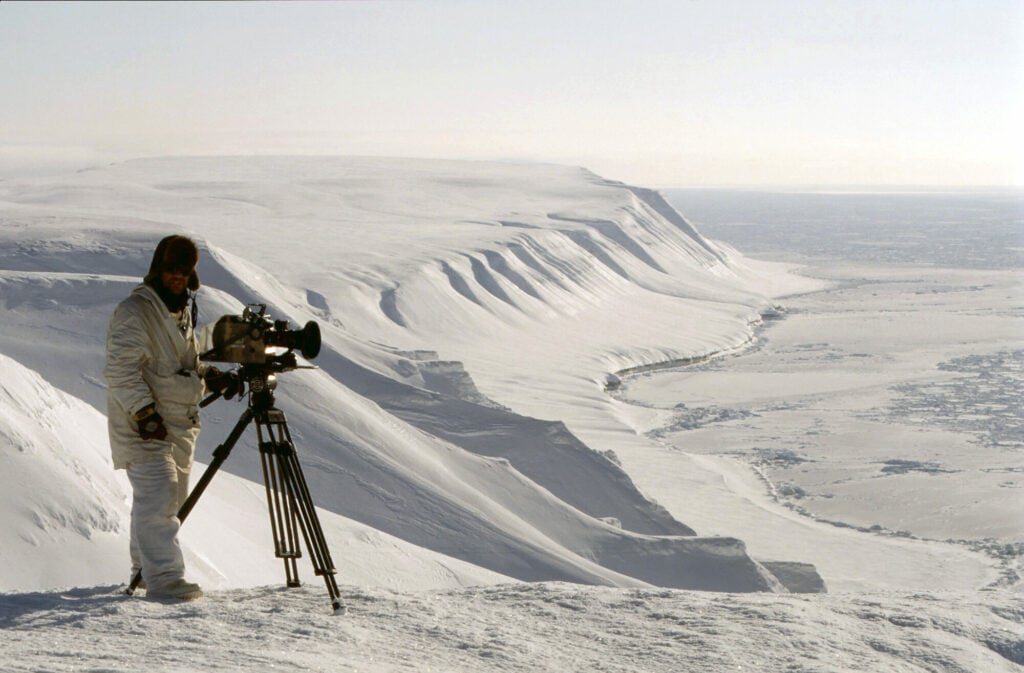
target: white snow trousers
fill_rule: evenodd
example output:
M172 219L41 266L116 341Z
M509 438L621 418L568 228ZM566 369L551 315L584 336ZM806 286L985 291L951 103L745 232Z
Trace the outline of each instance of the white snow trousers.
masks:
M176 514L188 496L189 471L180 469L169 454L163 461L132 463L127 466L127 474L133 489L133 502L131 512L130 550L132 565L132 574L141 568L146 586L150 590L184 578L185 563L177 537L180 524Z

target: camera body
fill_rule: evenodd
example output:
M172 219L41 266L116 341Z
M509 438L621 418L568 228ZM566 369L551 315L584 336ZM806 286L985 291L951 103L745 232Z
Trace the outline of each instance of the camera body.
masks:
M242 316L226 315L218 319L207 335L210 348L199 356L202 360L247 365L271 365L279 361L282 356L276 354L276 348L285 348L290 352L296 348L307 359L311 360L318 355L321 347L320 327L313 321L308 321L302 330L289 330L288 321L271 319L266 313L266 304L250 304L244 310Z

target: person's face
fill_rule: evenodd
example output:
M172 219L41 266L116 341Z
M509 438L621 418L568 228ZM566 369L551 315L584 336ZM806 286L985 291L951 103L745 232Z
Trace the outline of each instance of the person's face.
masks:
M174 294L179 295L185 292L189 278L192 272L192 269L175 268L177 269L166 270L161 272L161 279L162 283L168 290Z

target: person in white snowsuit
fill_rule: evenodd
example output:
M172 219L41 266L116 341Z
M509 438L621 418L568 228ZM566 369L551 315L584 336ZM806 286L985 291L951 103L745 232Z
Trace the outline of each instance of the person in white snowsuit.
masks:
M190 238L170 235L158 243L148 275L115 310L110 320L106 346L106 364L104 372L108 389L108 426L114 469L126 469L133 491L130 543L132 574L141 569L147 596L188 599L203 595L199 586L185 580L185 565L177 537L180 523L176 514L188 495L189 477L200 426L198 405L207 387L220 392L238 382L228 380L232 375L201 363L194 327L195 313L194 292L200 287L197 272L198 248Z

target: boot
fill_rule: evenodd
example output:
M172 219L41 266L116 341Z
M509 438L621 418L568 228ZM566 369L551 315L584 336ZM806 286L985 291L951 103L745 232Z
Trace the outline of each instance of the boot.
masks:
M182 579L176 579L167 584L153 587L146 590L146 596L150 598L168 598L182 600L193 600L202 597L203 593L199 585Z

